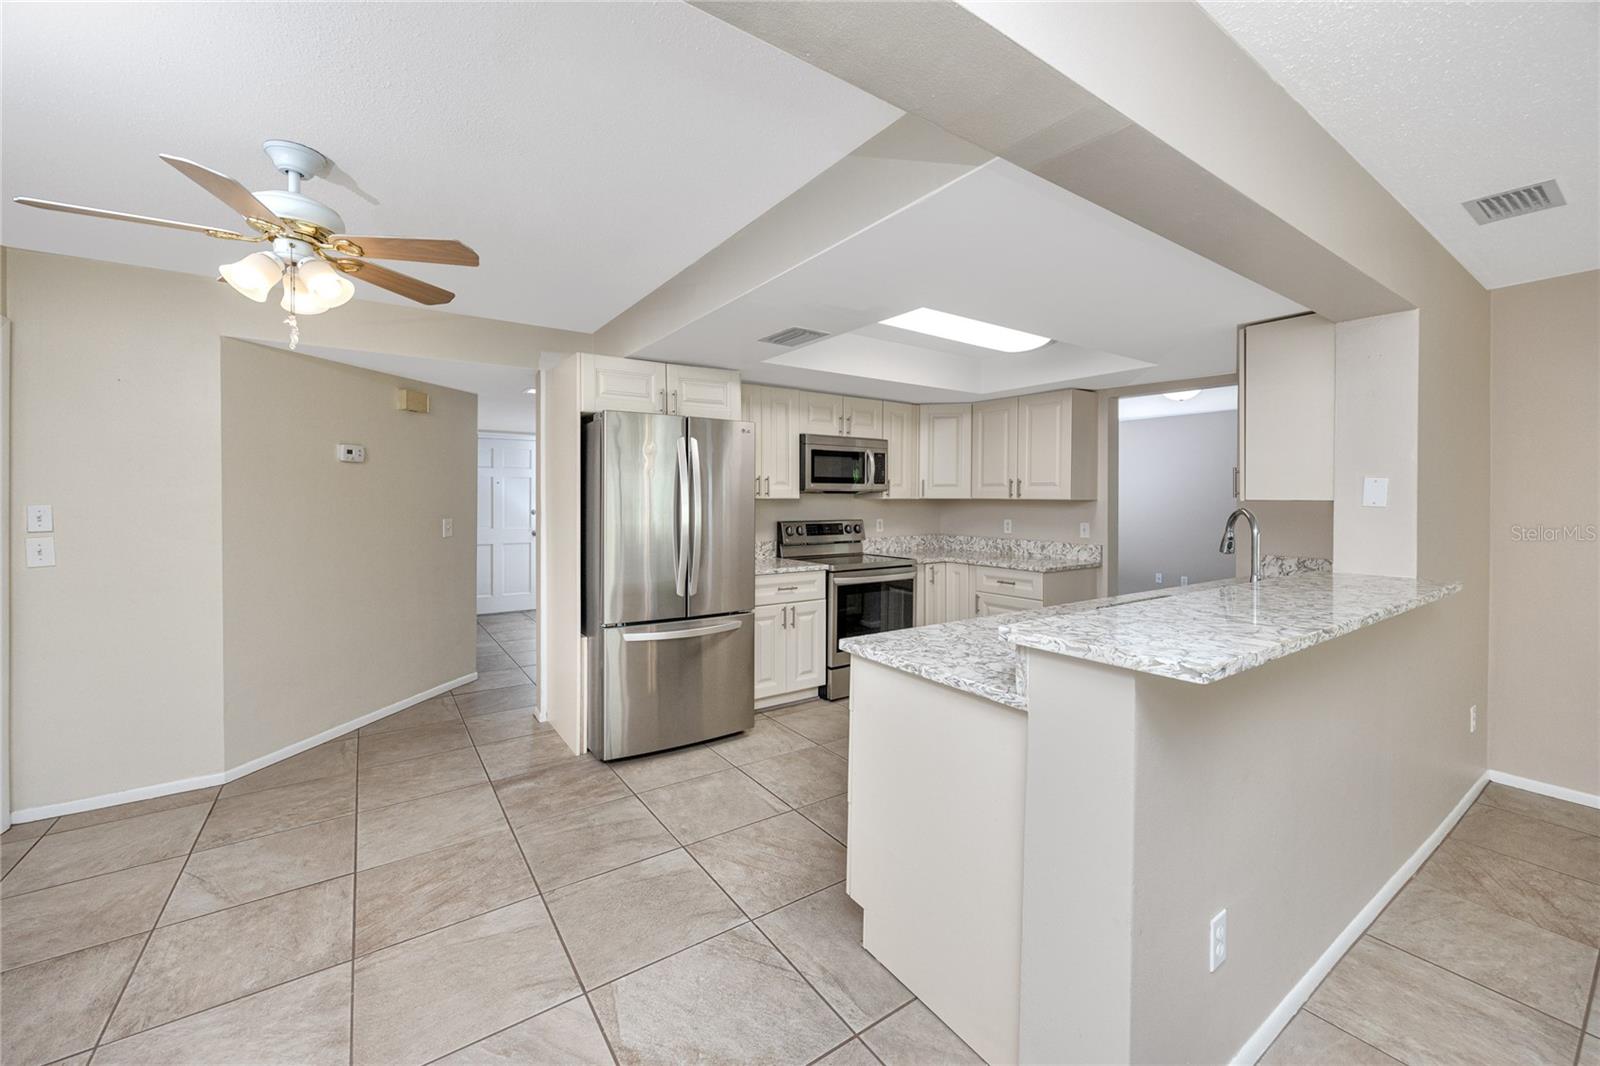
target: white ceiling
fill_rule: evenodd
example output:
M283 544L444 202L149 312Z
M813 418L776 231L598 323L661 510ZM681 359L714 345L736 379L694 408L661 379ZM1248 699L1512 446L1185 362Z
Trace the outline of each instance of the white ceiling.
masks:
M525 391L536 386L536 371L532 368L310 346L301 345L299 353L388 374L407 380L438 385L478 395L478 429L486 431L534 433L536 425L536 396ZM286 349L287 345L269 345Z
M13 196L30 196L227 227L239 225L226 209L156 158L158 151L193 158L256 189L281 186L259 146L267 137L303 141L331 156L342 173L305 189L340 212L355 234L457 237L481 252L481 269L395 264L458 293L451 311L586 332L598 328L893 121L900 111L686 4L669 3L384 4L6 4L4 14L0 237L13 246L207 275L242 250L197 235L32 210L9 203ZM399 300L368 285L361 297Z
M1132 421L1230 411L1237 410L1237 386L1230 385L1199 390L1197 395L1185 400L1173 400L1160 393L1119 397L1117 409L1119 421Z
M993 160L640 351L635 356L738 368L753 381L920 402L972 399L1068 385L1095 387L1199 377L1233 371L1236 325L1304 310L1296 304L1004 160ZM877 325L883 319L922 305L1054 338L1056 342L1032 352L1008 355ZM790 325L816 329L836 335L791 351L758 340Z
M1486 287L1493 288L1600 267L1600 7L1596 3L1201 2L1207 12ZM1463 201L1555 177L1569 206L1479 227L1460 205Z

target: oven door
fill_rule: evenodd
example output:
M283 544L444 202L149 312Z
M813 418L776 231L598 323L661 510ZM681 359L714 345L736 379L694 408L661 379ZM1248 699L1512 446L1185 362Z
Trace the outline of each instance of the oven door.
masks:
M828 666L838 668L849 664L849 654L839 650L839 642L849 638L893 631L912 627L916 568L851 572L829 576Z

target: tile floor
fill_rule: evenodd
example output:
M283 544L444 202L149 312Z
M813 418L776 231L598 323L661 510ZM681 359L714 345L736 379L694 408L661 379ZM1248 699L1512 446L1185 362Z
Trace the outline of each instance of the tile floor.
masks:
M1542 1066L1600 1066L1600 1008L1595 987L1600 945L1600 811L1490 783L1440 847L1331 972L1261 1060L1264 1066L1312 1063L1368 1064L1427 1063L1538 1064Z
M832 1066L976 1062L978 1058L859 946L861 913L843 893L848 713L843 706L816 702L760 715L743 736L610 765L571 757L551 730L535 721L531 617L505 614L481 620L478 681L222 787L15 827L0 837L0 1058L10 1066L50 1063L532 1063L825 1062Z

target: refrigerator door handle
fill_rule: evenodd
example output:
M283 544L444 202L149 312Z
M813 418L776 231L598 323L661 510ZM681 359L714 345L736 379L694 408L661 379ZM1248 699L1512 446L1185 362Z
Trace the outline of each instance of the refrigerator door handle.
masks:
M743 623L738 618L692 629L681 629L646 632L623 632L622 640L627 643L669 641L681 640L727 632L739 629Z
M690 562L688 576L688 595L698 594L702 555L702 546L705 535L707 490L704 482L698 439L690 435L687 439L688 464L692 479L691 500Z
M675 593L681 596L686 594L688 578L690 530L689 526L691 485L688 461L687 442L683 436L678 438L676 448L677 472L677 516L674 566L675 570Z

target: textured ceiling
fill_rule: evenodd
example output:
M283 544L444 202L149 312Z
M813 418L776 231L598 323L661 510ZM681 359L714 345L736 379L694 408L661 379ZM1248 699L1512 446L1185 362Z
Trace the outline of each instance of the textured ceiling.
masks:
M1201 2L1205 10L1489 289L1600 267L1600 7L1595 3ZM1555 177L1569 206L1479 227L1461 207L1462 201Z
M670 3L6 4L3 9L3 78L2 240L13 246L208 275L242 250L200 236L18 207L9 198L24 195L228 227L240 225L228 210L155 158L161 152L193 158L258 189L282 186L258 146L267 137L303 141L331 156L342 173L305 189L340 212L353 233L459 237L482 253L481 269L396 265L459 293L451 311L586 332L601 326L893 121L900 111L687 5ZM399 299L362 285L363 298Z

